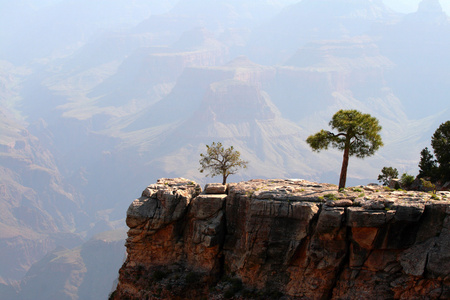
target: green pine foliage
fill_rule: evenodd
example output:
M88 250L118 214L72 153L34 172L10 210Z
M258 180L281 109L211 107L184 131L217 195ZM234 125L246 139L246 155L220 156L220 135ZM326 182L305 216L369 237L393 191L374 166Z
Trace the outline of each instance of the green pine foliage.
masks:
M331 128L337 131L336 133L324 130L322 130L315 134L308 137L306 141L314 151L327 150L330 145L335 148L344 151L344 155L339 184L339 188L345 188L348 163L349 156L354 156L361 158L373 155L383 144L381 137L379 134L382 128L379 124L377 119L368 114L364 114L356 110L340 110L333 115L329 124Z
M436 195L436 185L431 182L426 180L422 178L420 178L422 186L425 190L432 191L434 195L435 193Z
M389 185L390 180L393 179L398 178L398 171L396 168L390 167L383 167L382 171L381 169L381 174L378 175L378 181L383 183L384 187L385 186Z
M415 177L414 176L407 173L403 173L400 179L400 181L403 187L407 188L411 186L413 183L415 179Z
M439 177L444 181L450 181L450 120L441 124L432 136L431 143L437 161L439 165L438 168Z
M419 173L418 178L429 178L433 180L433 182L436 178L437 171L438 167L436 161L433 156L433 154L429 151L427 147L421 151L421 157L419 163Z

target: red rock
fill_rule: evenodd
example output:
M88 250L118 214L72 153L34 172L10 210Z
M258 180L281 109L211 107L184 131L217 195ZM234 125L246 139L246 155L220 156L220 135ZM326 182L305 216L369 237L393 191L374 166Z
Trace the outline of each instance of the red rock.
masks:
M366 197L358 199L361 207L347 206L351 201L343 197L353 197L352 192L336 194L340 199L324 203L320 196L338 188L329 185L300 181L278 180L255 180L229 185L228 194L200 194L196 184L184 179L164 179L146 189L142 197L133 202L128 210L127 223L130 227L127 243L127 259L120 271L119 282L112 299L153 299L155 294L160 299L195 299L199 298L222 299L227 291L234 288L235 299L244 299L242 287L261 295L283 295L288 299L435 299L450 297L450 256L450 201L429 202L428 194L416 192L392 193L364 187ZM389 209L375 210L373 203L389 203Z

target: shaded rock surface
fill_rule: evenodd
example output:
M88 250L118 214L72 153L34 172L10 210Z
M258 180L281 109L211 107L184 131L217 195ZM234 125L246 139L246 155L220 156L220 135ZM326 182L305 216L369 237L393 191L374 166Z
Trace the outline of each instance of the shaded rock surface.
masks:
M226 298L247 299L449 299L450 293L450 192L440 192L433 199L429 193L410 191L395 191L379 186L359 186L338 191L337 186L329 184L320 184L303 180L256 180L227 184L227 194L202 193L199 185L187 179L177 178L159 180L145 189L142 196L130 205L127 216L128 236L126 244L128 256L119 273L119 281L116 289L111 295L111 299L222 299Z

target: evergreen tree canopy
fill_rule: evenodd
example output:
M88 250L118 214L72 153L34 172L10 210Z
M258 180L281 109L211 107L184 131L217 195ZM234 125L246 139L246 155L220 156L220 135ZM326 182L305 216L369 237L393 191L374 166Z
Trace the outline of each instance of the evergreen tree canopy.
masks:
M399 174L397 169L392 167L383 167L382 171L381 169L381 173L378 177L377 180L383 183L384 187L385 186L389 185L390 180L393 179L398 178L398 174Z
M373 155L383 144L381 137L379 134L382 128L379 124L377 119L368 114L364 114L356 110L338 110L333 116L329 124L331 128L336 130L337 134L323 129L316 134L309 136L306 140L313 150L318 152L324 149L328 149L329 145L340 150L344 151L343 160L339 184L339 188L345 187L348 162L349 156L355 156L361 158Z
M435 132L432 137L431 144L433 148L437 161L439 164L439 172L443 180L450 180L450 120L441 124Z
M432 179L433 181L436 177L437 167L436 161L433 156L432 154L426 146L421 152L421 157L419 163L419 173L418 177L421 178L428 177Z

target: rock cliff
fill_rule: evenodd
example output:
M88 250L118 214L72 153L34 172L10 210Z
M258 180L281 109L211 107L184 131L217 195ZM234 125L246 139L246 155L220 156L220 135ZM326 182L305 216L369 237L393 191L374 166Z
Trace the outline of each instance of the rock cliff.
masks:
M111 295L110 299L253 299L449 299L450 292L450 192L439 192L436 196L423 192L390 190L376 185L355 187L338 191L336 185L315 183L303 180L254 180L226 185L208 184L203 192L198 184L186 179L159 179L145 189L141 197L132 203L127 211L128 238L126 244L128 256L120 271L117 289Z

